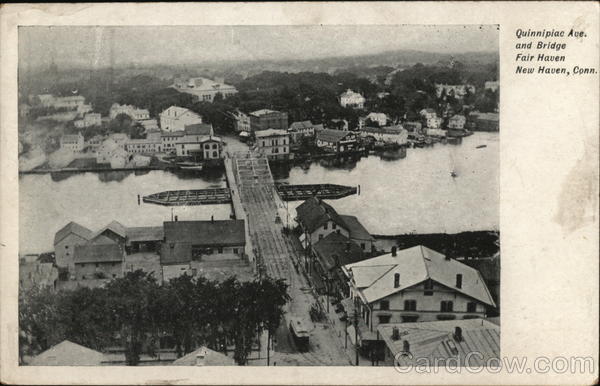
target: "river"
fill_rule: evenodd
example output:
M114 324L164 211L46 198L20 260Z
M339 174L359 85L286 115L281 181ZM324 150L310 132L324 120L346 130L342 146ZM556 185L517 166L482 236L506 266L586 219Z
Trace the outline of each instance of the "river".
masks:
M457 145L437 144L433 147L408 150L405 158L389 161L373 155L342 167L323 166L318 162L313 162L307 171L299 167L277 169L274 173L277 179L291 184L332 183L360 186L360 194L329 202L341 213L356 215L372 234L436 233L441 232L453 233L470 230L494 230L499 228L499 133L476 133ZM19 179L20 214L19 237L20 254L52 251L54 233L71 220L96 231L114 219L127 226L154 226L171 219L172 212L180 220L207 219L228 219L231 213L230 205L217 205L182 207L166 207L142 203L138 204L137 197L166 190L214 188L226 186L223 173L219 172L192 178L161 171L152 171L142 174L127 172L84 173L58 176L45 175L22 175ZM242 148L239 143L230 143L229 148ZM301 202L290 202L289 209L295 208ZM454 170L458 174L455 179L449 173Z

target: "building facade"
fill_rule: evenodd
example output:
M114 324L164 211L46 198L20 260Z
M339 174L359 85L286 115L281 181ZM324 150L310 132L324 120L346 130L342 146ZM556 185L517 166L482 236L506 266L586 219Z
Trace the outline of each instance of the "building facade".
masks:
M290 159L290 141L288 132L285 130L268 129L255 132L257 148L259 152L267 156L268 159L273 160Z
M80 133L73 135L63 135L60 140L60 145L61 149L68 150L75 153L83 151L85 143L83 135Z
M116 103L111 106L109 111L109 115L110 119L115 119L118 115L123 114L128 115L132 120L137 121L147 120L150 119L150 112L146 109L141 109L131 105L121 105Z
M233 86L224 83L224 78L216 78L213 80L201 77L197 77L195 78L180 78L176 79L173 87L180 92L189 94L194 96L194 100L198 102L213 102L216 95L219 94L224 98L237 94L237 89Z
M336 153L341 153L354 150L357 148L358 144L355 133L350 131L323 129L325 130L318 131L316 137L316 143L317 147Z
M60 268L68 269L70 272L74 272L74 265L73 254L76 246L85 244L92 238L93 232L87 228L80 225L74 222L70 222L58 231L56 233L54 239L55 264Z
M355 92L349 89L340 95L340 105L343 107L348 107L358 109L364 109L364 104L366 100L360 93Z
M116 244L88 244L76 246L74 255L75 275L77 281L96 280L110 280L123 276L123 262L125 254L123 246Z
M188 109L176 106L172 106L160 113L160 127L163 131L167 131L171 132L175 131L184 130L185 126L188 125L198 124L202 123L202 117Z
M251 131L255 132L268 129L283 130L288 131L288 114L284 112L277 111L266 109L261 109L253 112L249 114Z
M454 115L449 119L448 124L448 128L453 129L457 129L461 130L464 129L466 122L466 118L462 115Z
M83 128L95 126L99 126L102 124L101 115L98 113L88 113L86 114L85 114L83 119L78 120L74 121L74 126L77 128Z

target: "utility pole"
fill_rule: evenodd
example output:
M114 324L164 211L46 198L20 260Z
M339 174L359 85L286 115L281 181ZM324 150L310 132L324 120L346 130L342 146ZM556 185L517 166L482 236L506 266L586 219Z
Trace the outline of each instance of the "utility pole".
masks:
M359 364L358 342L358 316L357 303L355 298L354 309L354 319L355 339L355 365L358 366Z

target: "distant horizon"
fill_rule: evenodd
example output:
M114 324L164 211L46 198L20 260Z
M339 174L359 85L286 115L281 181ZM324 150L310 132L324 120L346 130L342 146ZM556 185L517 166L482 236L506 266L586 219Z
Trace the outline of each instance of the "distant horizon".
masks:
M498 31L496 25L474 26L366 26L175 26L147 27L27 26L19 27L19 65L34 69L47 68L53 62L59 67L100 69L136 66L180 66L208 64L231 64L249 62L271 62L324 60L348 57L363 57L403 51L444 56L488 54L498 53ZM201 35L203 39L197 39L194 35Z

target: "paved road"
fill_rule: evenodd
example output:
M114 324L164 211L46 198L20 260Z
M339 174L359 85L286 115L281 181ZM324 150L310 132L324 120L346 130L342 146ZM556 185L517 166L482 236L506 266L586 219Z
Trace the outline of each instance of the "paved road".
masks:
M232 164L226 163L235 170L235 182L245 213L250 236L258 260L263 262L267 274L271 277L285 279L289 287L289 294L292 299L288 305L285 318L280 329L277 333L273 361L280 365L348 365L349 361L332 330L327 323L314 323L310 320L309 311L316 300L311 289L297 267L302 259L304 253L291 238L283 233L283 225L278 216L279 211L284 205L277 193L268 164L265 159L249 153L232 154ZM309 352L298 353L287 328L290 316L302 318L310 329L310 343Z

